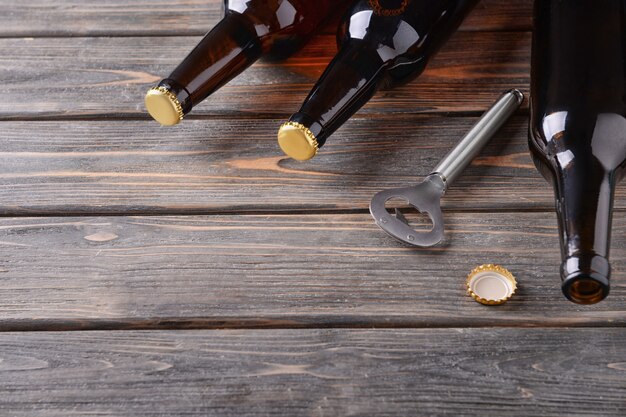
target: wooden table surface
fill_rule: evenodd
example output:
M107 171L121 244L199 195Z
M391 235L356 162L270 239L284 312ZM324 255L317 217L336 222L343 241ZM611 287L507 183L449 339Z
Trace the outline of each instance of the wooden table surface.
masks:
M284 158L276 145L276 128L298 106L335 51L333 29L329 27L300 53L283 63L260 62L217 93L176 128L161 128L146 115L142 102L145 91L173 68L219 18L219 0L0 0L0 249L0 416L136 415L141 416L362 416L367 415L626 416L626 187L618 187L615 205L612 262L614 270L611 296L596 306L579 306L565 300L560 291L558 235L551 188L532 166L526 143L528 109L525 105L451 188L443 203L449 228L445 246L420 251L400 245L378 229L367 212L370 197L379 190L411 184L430 170L502 91L513 86L529 91L531 0L483 0L418 81L392 91L381 92L307 164ZM473 302L464 292L464 277L481 263L500 263L517 275L521 290L506 306L486 307Z

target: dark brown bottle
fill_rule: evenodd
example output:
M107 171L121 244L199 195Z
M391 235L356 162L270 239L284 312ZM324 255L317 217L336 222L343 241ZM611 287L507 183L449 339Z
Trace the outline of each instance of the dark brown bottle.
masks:
M329 15L344 10L348 0L224 0L225 16L200 42L173 72L169 77L161 81L158 86L150 90L146 97L146 106L150 114L163 125L176 125L195 106L251 65L263 55L273 59L283 59L299 49Z
M337 37L340 50L306 99L300 110L291 117L281 128L278 135L279 144L284 152L295 159L304 160L312 158L331 135L364 105L368 102L379 89L394 86L411 81L422 73L431 57L436 53L476 4L479 0L357 0L341 22Z
M536 0L532 58L531 117L529 133L530 148L536 164L546 179L552 183L555 193L563 262L561 266L562 290L567 298L581 304L595 304L608 296L610 272L609 256L612 210L615 184L623 177L626 158L626 0L573 1L553 0Z

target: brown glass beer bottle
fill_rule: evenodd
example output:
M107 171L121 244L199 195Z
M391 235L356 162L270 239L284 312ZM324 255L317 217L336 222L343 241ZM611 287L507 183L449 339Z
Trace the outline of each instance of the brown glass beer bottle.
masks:
M393 86L411 81L422 73L431 57L436 53L479 0L359 0L351 7L341 23L337 37L340 50L306 99L300 110L296 113L280 128L278 136L279 145L286 154L297 160L306 160L312 158L331 135L367 102L381 88Z
M176 125L195 106L243 71L264 55L272 59L281 59L287 57L301 47L328 16L344 9L349 0L224 0L225 17L200 42L173 72L170 76L162 81L146 95L145 104L152 117L163 125Z
M608 296L610 272L609 254L614 187L623 176L626 157L626 0L578 1L548 0L535 0L535 25L532 49L531 116L529 135L530 149L537 167L554 188L562 257L561 274L563 292L568 299L581 304L595 304Z

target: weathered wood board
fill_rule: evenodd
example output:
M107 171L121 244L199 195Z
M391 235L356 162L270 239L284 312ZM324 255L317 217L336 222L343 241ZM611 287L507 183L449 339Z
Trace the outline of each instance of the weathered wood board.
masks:
M200 39L191 37L161 37L17 38L0 39L0 78L4 80L0 88L0 119L85 118L107 119L125 117L148 119L143 103L143 98L147 90L161 79L167 76ZM517 87L527 91L529 79L530 32L459 32L452 37L418 80L407 85L379 93L359 114L411 114L429 112L483 112L504 89ZM193 110L193 117L250 118L285 117L295 112L336 51L334 36L327 35L316 38L301 52L285 62L259 62Z
M200 327L377 327L574 326L621 326L626 324L625 238L626 218L621 212L615 217L613 262L614 272L612 292L606 301L594 306L578 306L566 300L560 291L558 238L554 216L549 213L452 213L446 216L449 234L443 247L422 250L403 246L378 229L368 214L357 214L140 217L21 218L0 220L0 276L3 281L3 302L0 308L0 330L34 329ZM494 307L481 306L465 294L465 278L471 269L483 263L498 263L508 268L518 277L520 292L504 306Z
M294 212L329 210L366 211L372 196L380 190L411 185L429 173L477 120L473 117L410 116L401 118L353 120L338 132L312 161L302 163L289 159L279 150L274 133L281 120L192 120L177 128L168 130L143 121L3 122L0 127L0 215L69 214L182 214L226 212ZM443 200L444 210L519 211L554 211L553 189L536 170L528 152L526 116L518 116L500 131L479 157L450 188ZM615 204L616 210L626 207L625 186L618 186Z
M16 417L86 415L111 416L128 415L155 416L366 416L486 416L623 416L626 412L626 334L624 329L446 329L393 330L334 330L123 332L22 333L3 334L0 340L0 404L4 414Z

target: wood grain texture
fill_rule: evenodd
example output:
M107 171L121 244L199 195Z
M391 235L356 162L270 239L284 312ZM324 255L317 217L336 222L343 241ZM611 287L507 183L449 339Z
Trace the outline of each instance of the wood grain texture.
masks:
M623 416L626 412L626 332L622 329L449 329L445 330L328 330L242 331L22 333L3 334L0 340L0 403L4 414L18 417L84 415L112 416L127 415L156 416L394 416L470 416L483 415L523 417L532 416Z
M626 216L620 211L614 220L612 291L608 299L597 305L583 307L567 301L560 291L558 238L553 213L454 213L446 215L448 236L444 246L422 250L403 246L378 229L368 214L205 216L155 217L39 218L0 219L0 275L3 285L0 309L0 330L136 328L339 327L590 326L626 326ZM465 295L465 277L470 270L483 263L498 263L510 269L517 277L521 287L514 299L499 307L484 307Z
M131 213L168 214L259 211L366 210L373 195L380 190L413 184L429 173L477 120L472 117L406 116L402 118L354 119L336 134L312 161L301 163L285 157L277 146L275 134L281 120L190 120L175 129L166 129L147 121L2 122L0 132L0 215L10 215L66 213L71 214ZM445 210L554 210L553 188L537 172L528 153L526 117L518 116L506 126L450 189L443 200ZM617 189L616 208L624 208L626 203L625 187L621 186Z
M120 0L102 2L97 0L68 0L53 2L45 0L22 0L18 2L6 0L0 0L0 9L7 12L0 14L0 37L83 36L167 36L202 35L221 18L221 0L135 0L131 2ZM460 30L526 30L530 28L531 0L482 0ZM324 29L328 33L334 32L334 27L328 27Z
M0 39L0 77L4 81L0 87L0 119L61 117L68 118L93 118L138 117L148 119L142 100L148 88L170 73L198 41L198 37L139 37L103 38L64 38ZM485 110L502 91L514 87L527 91L529 80L530 32L461 32L454 35L418 80L405 86L380 93L359 114L409 114L429 112L480 112ZM249 118L286 117L296 111L336 51L333 36L319 36L299 54L283 63L262 62L249 69L196 108L193 113L194 117Z

